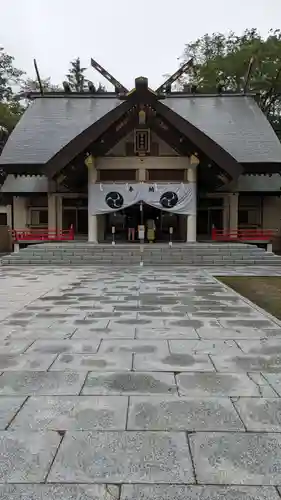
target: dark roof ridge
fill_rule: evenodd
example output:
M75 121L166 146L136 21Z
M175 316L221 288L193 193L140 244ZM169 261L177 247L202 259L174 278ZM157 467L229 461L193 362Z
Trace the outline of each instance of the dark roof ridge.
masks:
M127 94L117 94L114 92L94 93L86 92L75 92L67 93L63 91L57 91L55 92L45 92L42 94L39 92L28 92L23 95L31 99L45 98L43 99L52 98L66 98L83 99L87 98L93 99L120 98L120 100L126 100ZM159 95L160 99L179 98L187 98L191 99L202 98L212 98L216 97L220 98L229 97L254 97L258 94L254 92L242 93L228 92L219 94L214 92L215 93L194 93L196 94L181 92L172 92Z
M198 93L192 94L193 93L175 92L171 92L173 93L166 94L165 93L164 98L196 98L212 98L216 97L220 98L224 97L228 98L229 97L253 97L257 96L257 93L253 92L245 93L232 93L228 92L224 93L213 93L203 94Z
M100 99L113 98L118 99L119 95L114 92L97 93L93 93L87 92L83 93L75 92L67 93L63 91L61 91L56 92L46 92L42 94L39 92L30 92L25 93L25 96L31 99L36 99L41 98L45 99L52 98L68 98L66 99L73 98L78 99L82 98L83 99L87 98L94 99Z

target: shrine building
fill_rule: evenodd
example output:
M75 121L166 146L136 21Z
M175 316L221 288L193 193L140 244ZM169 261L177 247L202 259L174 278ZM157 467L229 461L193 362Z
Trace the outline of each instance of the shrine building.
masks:
M271 229L281 235L281 143L256 101L255 95L244 93L237 94L220 92L208 95L189 91L173 92L169 83L154 91L150 89L146 77L135 79L135 87L130 91L117 82L114 92L98 93L89 87L89 91L81 93L72 92L67 88L62 92L31 93L31 102L10 136L0 157L0 167L8 174L1 188L0 219L14 229L43 228L60 231L73 225L76 238L98 243L111 242L114 227L116 242L127 241L130 219L135 226L145 225L148 219L155 221L157 243L168 240L171 226L174 241L189 242L209 240L214 227L225 231L250 228Z

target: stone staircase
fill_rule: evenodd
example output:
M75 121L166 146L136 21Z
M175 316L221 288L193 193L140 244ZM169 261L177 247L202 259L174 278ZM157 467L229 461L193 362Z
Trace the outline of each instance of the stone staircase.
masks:
M2 266L22 266L26 265L47 266L94 266L98 265L105 266L115 265L120 266L127 266L140 265L141 260L145 266L169 265L196 266L200 267L237 265L238 266L258 265L263 266L281 266L281 258L254 245L237 243L195 243L175 244L171 247L166 244L146 244L141 248L139 244L118 244L114 246L107 244L94 244L86 242L71 242L57 243L53 242L31 245L17 253L6 255L1 260Z

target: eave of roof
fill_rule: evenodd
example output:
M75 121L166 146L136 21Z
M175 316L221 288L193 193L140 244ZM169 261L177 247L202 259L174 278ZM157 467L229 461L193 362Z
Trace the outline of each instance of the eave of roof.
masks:
M59 167L65 165L92 143L117 119L121 117L136 102L146 99L176 127L208 156L223 168L231 170L231 176L242 174L241 163L262 163L281 164L281 145L269 123L251 96L238 94L212 95L195 95L179 93L166 95L164 100L148 90L142 97L135 91L121 101L115 93L93 94L76 94L54 93L41 96L37 93L34 101L27 110L7 142L0 159L0 164L9 172L14 172L16 167L18 173L53 175Z
M3 165L9 172L13 173L13 166L18 165L22 172L21 165L25 165L29 169L27 173L34 173L33 166L38 165L40 169L66 146L78 137L84 132L106 117L111 117L110 113L119 107L124 110L124 103L113 96L109 98L81 99L74 99L66 97L61 97L60 99L46 98L37 99L30 104L9 138L0 157L0 165Z
M208 98L202 96L190 97L168 97L162 102L168 107L178 114L184 119L188 120L211 138L240 163L281 163L281 144L269 122L255 101L252 96L240 94L236 95L231 94L223 95L217 96L208 96Z
M42 94L38 92L28 92L21 94L26 97L32 100L41 99L55 98L80 99L109 99L113 98L117 99L120 97L114 92L104 92L98 93L82 92L73 92L67 93L63 91L59 91L55 92L47 92Z

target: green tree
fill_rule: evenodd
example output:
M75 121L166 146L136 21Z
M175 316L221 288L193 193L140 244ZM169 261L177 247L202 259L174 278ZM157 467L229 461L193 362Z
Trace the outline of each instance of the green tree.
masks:
M27 78L28 79L22 81L21 86L21 91L25 92L26 93L31 92L35 92L40 91L40 88L39 83L37 79ZM61 90L61 86L52 83L50 77L46 78L41 78L41 82L43 90L43 91L50 92L55 92Z
M22 113L23 109L19 101L15 97L13 90L13 87L19 85L24 72L14 67L14 58L6 53L3 48L0 47L0 154L7 139L10 133L18 121Z
M86 85L88 81L85 77L84 72L85 72L87 68L81 67L81 62L79 57L74 60L70 62L70 67L69 72L66 76L66 77L71 89L72 90L76 92L83 92L85 89Z
M259 96L259 103L261 108L275 126L280 125L281 107L281 30L270 30L266 38L262 37L256 29L247 29L240 37L232 32L227 35L221 33L207 34L193 42L186 45L183 56L183 62L194 57L194 67L190 74L181 79L181 84L189 84L194 80L198 85L199 92L214 92L220 80L224 85L225 91L234 92L243 92L248 68L251 58L253 62L251 74L248 85L248 91L256 92Z
M107 92L106 87L99 82L96 92L99 93L103 93Z
M9 104L5 102L0 102L0 155L3 148L8 138L10 133L18 121L20 116L20 108L16 102ZM6 179L6 174L3 169L0 168L0 187ZM0 200L1 202L1 195Z
M11 100L13 96L13 85L19 84L20 80L24 73L24 72L14 67L14 58L6 53L2 47L0 47L0 102L7 101Z
M20 107L18 107L17 102L9 104L1 102L0 103L0 127L3 129L7 130L8 133L11 132L18 121L22 111Z
M9 135L17 123L23 111L23 108L20 103L16 101L9 102L11 103L4 102L0 102L0 155L3 148L7 140ZM1 178L3 178L3 173L1 170L0 175L0 186L1 184Z

